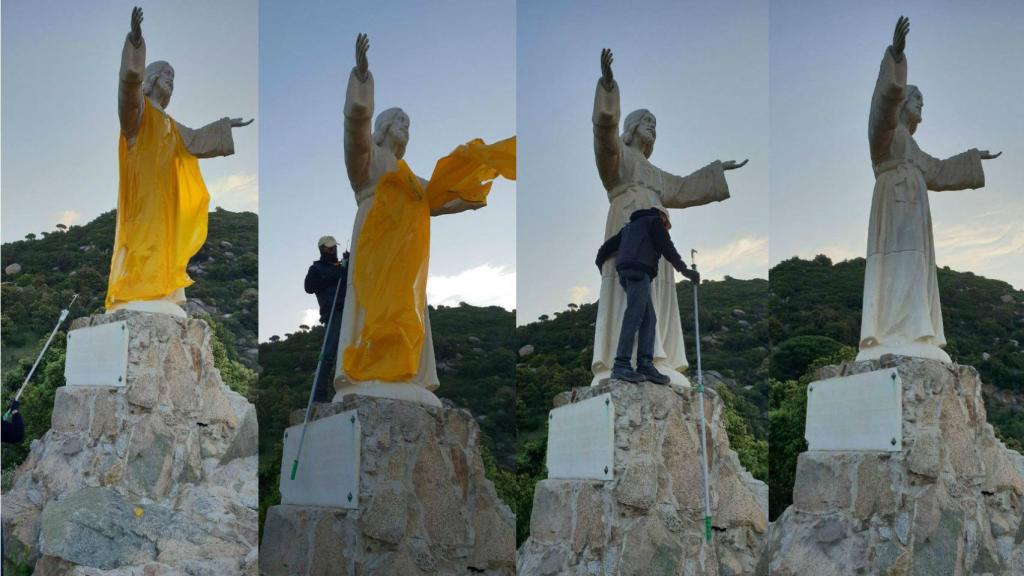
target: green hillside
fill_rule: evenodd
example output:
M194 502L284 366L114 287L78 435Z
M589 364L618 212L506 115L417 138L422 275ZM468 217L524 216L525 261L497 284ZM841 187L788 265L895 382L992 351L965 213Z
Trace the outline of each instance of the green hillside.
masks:
M87 224L29 236L24 240L3 244L0 254L3 270L16 263L21 270L13 274L4 272L0 293L2 301L0 352L3 368L2 378L4 408L22 382L58 318L61 309L76 292L79 297L22 398L22 410L26 423L26 441L20 446L4 446L3 469L8 472L27 457L29 443L49 429L55 388L64 385L63 372L66 329L75 318L102 313L114 235L115 211L103 214ZM214 329L215 338L212 343L216 363L225 382L234 389L244 393L255 379L256 351L258 279L257 269L258 219L254 213L235 213L219 209L210 214L208 240L188 268L196 283L187 290L190 308L206 318Z
M516 436L514 414L515 397L513 332L514 328L514 313L498 307L478 307L462 304L457 307L429 307L440 386L436 392L438 396L470 411L483 431L484 457L489 475L506 501L514 498L508 479L515 461ZM254 393L260 427L260 495L261 527L266 509L280 501L279 478L283 434L293 410L305 409L323 336L323 326L275 337L259 346L262 371Z
M715 388L725 402L727 410L727 427L732 447L737 451L744 466L760 479L766 480L768 473L767 417L768 371L768 283L764 280L739 280L727 277L721 281L704 281L700 288L700 322L702 333L702 362L709 385ZM516 329L516 347L533 346L533 352L520 358L516 370L517 399L516 410L520 444L517 461L518 484L523 503L516 509L520 543L528 533L534 484L545 477L544 465L547 431L547 415L555 395L573 388L590 385L592 375L590 370L597 303L580 305L570 304L566 310ZM691 368L690 379L696 380L696 356L693 338L693 284L681 281L677 286L681 319Z
M861 258L835 263L824 255L811 260L791 259L780 263L771 270L770 328L772 345L770 410L771 480L771 517L776 518L792 500L792 488L797 454L807 448L803 440L806 389L816 367L853 359L859 339L865 259ZM942 267L938 275L948 352L954 361L977 367L986 386L984 393L988 418L1004 441L1017 448L1024 446L1024 322L1024 292L1004 282Z

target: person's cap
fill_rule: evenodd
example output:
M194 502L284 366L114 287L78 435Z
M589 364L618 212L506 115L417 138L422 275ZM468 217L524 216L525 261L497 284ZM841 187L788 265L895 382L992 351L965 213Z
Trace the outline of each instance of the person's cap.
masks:
M334 237L328 235L320 238L318 242L318 247L328 247L328 248L337 246L337 243Z

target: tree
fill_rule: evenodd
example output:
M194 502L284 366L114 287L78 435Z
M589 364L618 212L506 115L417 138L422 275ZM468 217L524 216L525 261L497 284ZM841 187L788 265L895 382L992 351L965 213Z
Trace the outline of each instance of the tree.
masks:
M35 240L37 236L33 233L30 233L25 236L26 241L27 240Z
M277 335L272 335L269 339L270 342L276 342L280 341L280 337Z
M62 223L58 223L56 226L57 229L63 232L66 232L67 230L67 226Z

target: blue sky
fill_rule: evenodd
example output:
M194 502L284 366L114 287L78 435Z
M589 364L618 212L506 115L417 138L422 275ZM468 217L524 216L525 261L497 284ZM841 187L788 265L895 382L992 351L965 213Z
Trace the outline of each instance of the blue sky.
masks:
M369 64L375 78L377 112L398 105L411 117L410 140L405 158L415 173L428 178L436 160L475 136L490 142L515 135L515 4L512 0L344 3L313 1L260 3L261 109L260 340L294 331L300 324L315 322L316 298L303 292L303 279L309 265L318 257L316 242L321 235L333 234L344 247L350 238L357 205L345 172L343 153L343 106L345 86L354 63L355 38L360 31L370 35ZM516 268L516 183L498 180L492 188L487 208L433 219L427 301L433 304L465 302L514 308Z
M924 151L942 159L972 148L1003 151L1003 157L983 163L987 186L973 191L930 193L938 265L1007 281L1019 289L1024 287L1024 115L1019 113L1020 95L1024 89L1024 3L1006 0L980 3L942 2L773 2L771 13L771 125L772 133L770 258L772 263L797 255L809 257L822 252L837 260L864 256L873 182L867 139L867 121L871 96L883 52L890 43L897 18L904 14L911 19L906 49L909 82L920 86L924 97L923 121L914 137Z
M116 207L118 160L117 80L123 43L129 29L132 2L24 1L11 0L2 3L2 153L2 242L21 240L26 234L55 229L56 224L83 224ZM144 7L143 31L149 60L169 60L176 72L175 89L167 112L187 126L197 127L225 116L250 118L256 116L258 105L257 3L253 0L215 2L148 2ZM258 204L258 118L255 124L234 131L236 155L201 161L201 168L212 197L211 208L257 211Z
M599 291L600 277L592 261L603 239L608 201L595 167L591 118L595 86L600 74L600 52L605 46L615 51L614 73L621 90L622 117L637 108L649 108L658 118L658 138L651 161L664 170L684 176L716 159L751 159L747 167L727 173L732 198L722 203L673 212L672 240L688 262L690 248L698 249L698 264L705 277L767 278L768 261L768 3L763 1L701 2L624 2L560 3L520 0L518 15L518 170L520 193L517 208L518 234L518 324L534 321L539 315L565 309L568 303L594 302Z

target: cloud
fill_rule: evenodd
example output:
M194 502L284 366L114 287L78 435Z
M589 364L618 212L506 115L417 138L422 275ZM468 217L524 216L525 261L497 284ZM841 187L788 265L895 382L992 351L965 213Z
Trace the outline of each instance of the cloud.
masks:
M827 256L834 262L839 262L865 256L865 249L855 250L849 246L834 244L829 245L825 245L803 251L796 255L804 259L812 259L817 256L823 254Z
M508 271L505 266L493 266L486 264L468 269L451 276L434 275L428 278L427 287L427 299L429 304L434 305L456 306L461 302L478 306L490 306L495 305L510 310L516 309L516 271Z
M302 319L300 323L308 326L312 328L313 327L319 325L319 310L315 308L308 308L304 309Z
M208 187L211 197L211 206L218 206L230 211L241 211L258 212L258 205L259 191L257 175L245 172L239 172L218 179Z
M574 286L568 290L569 300L571 303L582 304L589 301L589 297L592 293L592 288L585 286Z
M58 223L68 226L79 220L81 215L77 212L73 210L65 210L57 213Z
M934 225L937 264L962 271L971 271L977 274L1006 281L1019 288L1024 286L1024 211L1010 210L997 214L989 213L971 218L967 221L947 226L938 223Z
M740 238L727 244L698 251L696 259L702 278L720 278L726 275L738 278L767 278L768 268L768 251L769 241L767 237L748 237ZM689 264L690 254L683 254L684 260Z

